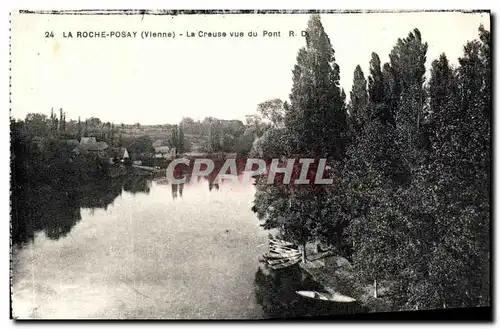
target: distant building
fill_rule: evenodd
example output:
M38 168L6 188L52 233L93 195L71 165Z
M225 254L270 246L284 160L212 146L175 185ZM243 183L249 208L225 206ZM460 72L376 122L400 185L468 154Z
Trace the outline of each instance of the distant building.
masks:
M154 146L155 154L165 154L170 153L170 147L168 146Z
M97 143L96 137L81 137L80 144L81 145L89 144L93 144Z
M163 142L165 141L161 140L157 140L152 144L154 148L158 147L163 146Z
M123 147L119 147L117 148L110 148L108 152L109 160L111 164L128 161L130 158L127 149Z
M176 149L175 148L171 148L168 146L160 146L154 148L154 157L157 158L161 158L170 159L175 158L176 153Z
M101 142L97 142L95 137L82 137L80 143L79 147L80 153L97 154L99 157L104 158L108 157L108 156L107 152L109 148L109 145L105 142L99 141Z
M127 149L123 147L121 148L120 148L122 155L122 159L128 160L129 158L130 160L130 157Z

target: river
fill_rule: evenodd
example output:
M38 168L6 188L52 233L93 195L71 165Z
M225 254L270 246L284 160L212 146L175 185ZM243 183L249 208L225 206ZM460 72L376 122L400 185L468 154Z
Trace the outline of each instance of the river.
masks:
M110 202L103 201L103 192L87 188L77 209L70 210L72 201L50 192L55 201L48 201L36 207L37 220L45 224L37 233L35 228L30 240L13 249L12 261L13 279L12 293L13 315L20 318L188 318L239 318L250 319L264 317L262 309L256 301L254 285L255 274L258 267L258 255L265 251L267 233L260 228L258 220L251 210L254 193L254 185L226 181L219 185L210 184L204 179L178 187L161 181L154 181L135 177L125 188L105 191L106 196L112 193Z
M253 319L315 315L316 308L309 308L298 300L295 290L320 288L302 277L298 265L293 268L269 273L259 264L258 257L268 250L268 232L262 229L256 216L251 210L254 198L255 188L251 182L225 180L218 184L203 178L181 185L173 185L164 178L154 179L145 176L129 175L115 178L104 178L63 188L46 185L17 187L18 203L12 210L17 219L12 221L12 235L13 245L11 258L12 288L12 313L15 318L25 319Z

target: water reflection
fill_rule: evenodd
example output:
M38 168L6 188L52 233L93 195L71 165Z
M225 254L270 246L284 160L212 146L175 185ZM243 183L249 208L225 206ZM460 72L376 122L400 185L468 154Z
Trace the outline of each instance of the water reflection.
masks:
M217 174L212 173L208 175L200 176L194 176L188 171L184 171L179 173L174 176L176 180L177 179L183 180L183 183L175 183L164 175L157 175L154 179L155 183L159 185L171 185L171 193L174 200L178 198L178 197L182 198L183 192L185 185L189 186L190 185L203 183L208 182L208 191L218 191L224 183L241 182L243 179L243 172L238 172L238 175L225 175L221 177L217 177Z
M300 317L310 315L310 311L306 307L301 301L295 291L306 289L319 289L320 287L307 280L302 280L302 273L299 266L296 265L289 268L273 271L260 266L255 274L255 283L256 297L258 304L262 306L265 316L269 318L277 318Z
M215 178L213 177L209 177L208 182L209 191L211 191L215 188L217 190L219 190L219 181L215 181Z
M148 178L144 176L138 175L134 176L132 176L128 178L123 187L124 191L129 192L133 194L142 193L149 194L151 189L151 179Z
M131 174L112 178L105 176L78 183L61 185L36 184L28 184L12 186L12 236L13 244L23 244L32 241L36 232L44 231L50 239L58 239L67 235L75 224L81 220L80 208L90 209L92 214L96 209L107 209L123 191L133 194L150 194L153 179L152 176ZM189 173L183 173L177 178L186 178L186 184L174 184L165 177L154 178L157 185L171 185L172 199L182 198L184 186L207 180L209 191L219 190L220 184L224 184L224 179L220 180L213 175L192 178Z
M81 220L80 208L84 208L92 210L101 209L107 209L122 192L123 190L130 193L150 193L151 179L143 176L128 175L111 178L105 176L99 179L93 179L70 186L66 185L28 184L13 186L11 199L12 203L12 244L17 245L23 245L33 240L36 232L43 231L51 239L56 240L67 235L77 222Z
M172 197L174 200L178 197L179 187L180 184L171 184L171 189ZM182 185L183 187L183 184ZM182 198L182 195L181 196Z
M361 308L359 304L355 303L334 303L326 301L313 300L299 296L295 291L302 290L307 290L325 292L324 288L313 280L301 270L298 264L288 268L277 270L270 270L260 265L255 275L255 287L256 301L262 308L266 318L287 318L300 317L323 316L335 316L355 313L366 312L367 310Z
M208 192L206 179L173 187L178 199L172 201L172 183L164 181L152 181L153 177L146 175L143 179L132 176L93 182L74 187L71 197L61 190L52 187L41 193L48 201L34 201L34 195L30 194L24 205L32 202L31 212L38 210L48 215L25 216L13 221L26 224L23 235L37 231L33 243L14 250L12 258L13 284L12 288L13 314L22 318L144 319L149 318L174 319L249 319L262 318L263 312L255 297L254 276L259 256L267 235L260 227L255 215L250 209L255 191L253 184L244 185L225 181L217 192ZM95 214L87 208L79 208L84 206L108 206L107 211L96 208ZM146 191L135 194L125 191L125 184L137 184L128 191ZM66 238L60 233L71 231ZM113 197L103 197L104 192Z

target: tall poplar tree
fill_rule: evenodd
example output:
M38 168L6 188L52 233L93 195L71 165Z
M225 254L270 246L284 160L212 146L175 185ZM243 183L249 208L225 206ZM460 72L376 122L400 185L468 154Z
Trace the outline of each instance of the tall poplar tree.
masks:
M82 136L82 130L80 116L78 117L77 130L77 135L78 133L77 137L79 141Z
M459 59L460 66L458 70L459 88L459 107L463 118L467 118L467 120L462 119L459 139L461 146L461 155L456 184L462 185L461 194L456 197L463 202L465 210L462 216L467 228L474 239L474 243L468 251L470 263L467 273L469 277L467 291L470 298L469 306L476 301L486 304L489 299L489 242L491 207L491 96L491 46L490 33L482 25L479 29L479 40L475 40L465 44L463 57Z
M372 114L370 122L366 125L363 138L350 149L349 158L344 173L348 206L350 210L349 238L352 246L353 260L358 271L365 279L373 281L377 298L377 286L380 280L394 280L400 283L407 282L413 274L411 270L417 259L414 246L415 240L413 236L420 233L419 226L415 221L419 210L410 207L421 196L410 187L411 172L417 159L419 128L418 121L424 99L423 88L423 76L425 72L425 56L427 45L422 43L419 31L414 29L407 38L398 40L390 55L390 63L384 65L381 71L379 57L373 53L370 63L370 74L368 88L370 101L368 106ZM405 286L400 284L399 294L406 296Z
M290 96L290 105L285 107L283 132L285 156L289 158L327 158L331 160L342 161L345 152L347 135L347 113L345 103L345 94L339 86L339 67L335 62L334 51L321 23L320 15L311 15L306 32L306 46L298 51L296 64L293 70L293 84ZM301 186L276 183L268 184L260 178L257 185L254 210L263 222L264 228L279 228L286 238L303 245L308 241L316 239L335 240L333 235L340 236L339 232L335 233L340 223L335 210L336 202L330 202L331 187L311 184Z
M177 149L177 153L181 154L184 153L184 145L185 141L184 132L182 125L182 124L178 126L178 140Z
M170 139L170 146L173 148L178 148L179 142L179 135L178 126L176 125L174 125L171 132Z
M290 97L290 108L285 114L285 125L290 137L287 146L289 154L297 154L314 157L319 156L326 156L337 160L341 160L345 150L345 142L347 130L347 120L346 108L339 82L339 68L335 61L334 52L330 40L323 27L319 15L311 15L306 32L306 47L299 50L295 67L293 71L293 85Z
M361 67L357 64L354 74L352 89L350 93L350 102L349 107L350 111L349 116L351 128L354 132L353 132L355 137L361 133L364 125L368 122L369 118L368 107L367 109L368 103L367 82Z
M421 35L418 29L414 29L405 39L399 39L390 56L390 63L392 79L394 85L392 91L392 99L396 108L393 107L399 146L404 154L404 158L407 165L413 168L419 160L419 154L418 150L420 147L419 140L421 125L422 127L425 100L426 96L423 84L425 80L425 70L426 55L428 47L427 43L423 43Z
M400 211L395 205L395 199L394 185L401 173L399 151L395 143L396 136L394 128L394 121L389 103L390 99L386 93L379 55L372 53L370 64L370 75L368 79L368 89L367 120L359 137L349 148L346 164L342 173L344 190L345 214L348 227L346 236L351 250L351 258L358 274L367 283L373 283L374 288L374 297L377 297L377 286L381 280L394 279L402 269L402 258L404 254L396 247L403 239L403 235L394 229L400 225L401 217Z
M421 173L413 183L413 188L420 191L420 209L428 219L426 230L432 234L423 234L417 240L418 266L413 269L415 274L408 284L408 305L425 308L475 306L489 304L489 244L490 188L489 183L490 143L489 112L490 98L488 85L490 80L489 33L480 27L480 40L469 41L464 48L464 56L458 60L460 65L456 71L451 68L445 55L433 62L429 87L431 120L430 125L430 153L427 165L422 166Z

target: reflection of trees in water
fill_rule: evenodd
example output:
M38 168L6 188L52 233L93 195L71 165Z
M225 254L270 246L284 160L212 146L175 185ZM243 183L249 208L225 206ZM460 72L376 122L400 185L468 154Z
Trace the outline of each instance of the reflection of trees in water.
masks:
M297 265L292 267L280 270L273 271L263 270L260 266L255 275L255 286L257 302L261 305L266 317L271 318L282 318L304 316L308 314L307 310L294 291L302 289L305 283L302 283L300 269Z
M174 200L178 197L182 198L183 194L183 191L185 183L171 183L171 189L172 197ZM178 179L186 178L186 181L191 177L187 178L187 177L183 175Z
M234 174L239 176L243 174L244 166L246 159L234 159L236 165L232 167L232 169L225 169L225 172L221 172L225 164L225 160L217 159L212 159L214 162L214 169L209 173L203 176L192 176L194 164L197 159L191 159L189 166L182 164L178 164L175 168L173 174L176 179L186 178L185 184L189 185L194 182L198 182L203 178L207 180L208 182L209 191L215 190L219 190L220 186L224 184L224 179L218 178L219 174L223 175ZM202 166L201 170L206 170L206 167ZM167 177L168 181L172 178ZM179 195L182 194L179 189ZM232 172L233 169L237 171ZM228 161L232 161L229 158ZM174 195L174 192L171 194Z
M98 208L107 210L108 206L120 195L126 179L122 176L113 179L109 178L81 185L76 191L75 195L80 202L79 203L80 207L94 209Z
M80 208L76 199L62 197L60 207L50 207L45 211L47 211L41 219L42 221L42 228L45 232L48 238L53 239L58 239L67 235L76 223L81 219L80 214Z
M120 195L126 181L125 177L110 178L103 176L86 182L60 185L37 184L27 184L12 186L12 211L11 215L12 229L12 244L20 245L32 241L36 232L44 231L50 239L58 239L67 235L77 222L81 219L80 208L86 208L95 209L99 208L106 209Z
M146 176L139 175L135 175L133 176L129 176L126 181L123 187L124 190L133 194L140 193L150 194L151 184L151 179Z
M172 198L175 199L177 198L178 194L178 184L176 184L172 183L171 186Z
M215 177L211 176L208 176L207 178L209 186L209 191L211 191L215 188L217 190L219 190L219 181L215 181Z
M256 273L254 282L257 302L262 308L267 318L287 318L292 317L325 316L340 315L350 313L365 312L368 310L362 310L357 304L339 303L334 303L310 300L301 297L294 291L303 290L309 290L324 291L322 287L308 277L302 278L301 268L297 265L288 268L274 271L265 269L259 267Z
M233 179L227 178L232 174L239 179L243 178L245 163L246 159L235 159L236 166L231 167L232 169L228 168L224 169L225 160L213 159L214 163L214 169L209 173L205 175L193 175L193 169L196 159L191 159L189 166L182 164L177 164L173 170L172 174L175 179L181 179L185 178L185 183L181 184L177 184L178 186L172 182L172 177L167 177L166 172L162 172L158 174L155 174L155 180L162 185L171 185L173 200L178 197L182 197L182 191L185 185L195 184L202 182L208 181L208 185L209 191L219 190L222 185L224 185L225 181L233 182ZM206 167L202 166L201 170L206 170ZM226 172L221 172L222 168Z
M11 121L11 134L12 138L11 147L11 235L13 244L23 244L34 239L35 232L44 231L50 239L56 239L66 235L80 219L80 208L84 207L92 209L107 208L121 192L125 181L124 176L113 178L109 177L106 168L97 156L76 156L73 151L74 147L61 138L46 131L42 135L40 130L35 135L24 123ZM120 167L119 171L123 172L124 168Z

